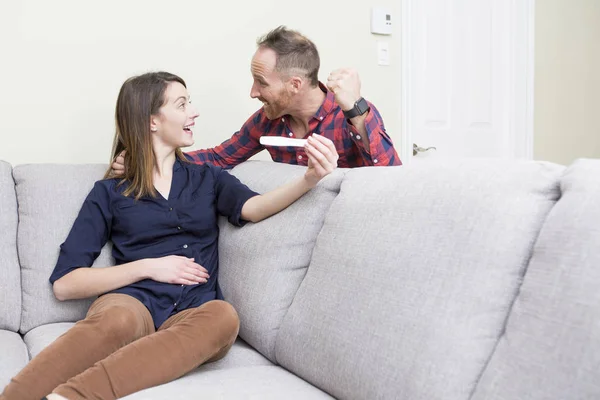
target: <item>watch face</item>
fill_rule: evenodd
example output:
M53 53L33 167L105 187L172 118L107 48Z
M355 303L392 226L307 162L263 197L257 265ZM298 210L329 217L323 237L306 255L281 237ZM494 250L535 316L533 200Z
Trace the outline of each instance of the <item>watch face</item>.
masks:
M359 113L359 115L361 115L368 111L369 107L368 103L367 102L364 98L361 98L357 103L356 105L358 109Z
M354 106L351 110L343 111L345 117L349 119L365 114L369 109L369 106L367 102L364 98L360 98L357 102L355 102Z

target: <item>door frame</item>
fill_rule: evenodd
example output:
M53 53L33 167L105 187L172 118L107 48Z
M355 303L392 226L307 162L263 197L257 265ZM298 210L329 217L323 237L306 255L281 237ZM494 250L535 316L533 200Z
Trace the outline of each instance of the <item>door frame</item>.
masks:
M535 37L535 0L502 0L510 1L514 14L515 30L511 40L513 44L513 54L511 79L513 104L510 114L510 133L513 144L513 154L515 158L526 159L533 159L534 122L534 85ZM410 17L413 5L420 0L401 0L402 5L401 16L401 113L400 157L404 165L408 165L412 162L413 154L412 122L410 118L412 99L411 94L414 74L412 68L413 24ZM435 146L435 143L420 143L421 146Z

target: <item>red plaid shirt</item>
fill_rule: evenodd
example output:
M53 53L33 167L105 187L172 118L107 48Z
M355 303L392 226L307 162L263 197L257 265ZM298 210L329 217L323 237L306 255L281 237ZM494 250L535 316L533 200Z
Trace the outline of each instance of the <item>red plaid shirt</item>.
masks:
M320 84L321 89L326 93L326 98L321 106L309 122L309 134L317 133L332 140L339 155L338 166L348 168L366 166L384 166L401 165L401 162L385 129L383 121L379 113L373 104L369 103L370 109L365 120L365 125L371 148L366 149L357 129L347 121L339 105L335 102L333 93ZM238 132L215 148L199 150L187 153L191 157L191 161L198 164L209 163L226 168L233 167L247 160L254 155L266 148L275 162L302 165L307 165L308 159L303 148L295 147L278 147L264 146L259 143L260 136L271 136L296 137L290 128L289 120L287 116L273 120L268 119L261 108L250 117Z

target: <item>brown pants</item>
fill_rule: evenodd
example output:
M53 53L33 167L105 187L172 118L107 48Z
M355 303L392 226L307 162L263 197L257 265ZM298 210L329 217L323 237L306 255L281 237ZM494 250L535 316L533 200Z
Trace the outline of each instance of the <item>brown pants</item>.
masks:
M180 377L204 363L218 360L225 355L237 337L239 326L239 319L233 307L225 302L217 300L208 302L197 308L185 310L171 317L156 331L150 313L142 303L130 296L119 294L109 294L100 297L91 306L85 319L79 322L40 353L11 381L0 396L0 400L38 400L52 392L63 396L70 400L89 399L116 399L143 389L168 382Z

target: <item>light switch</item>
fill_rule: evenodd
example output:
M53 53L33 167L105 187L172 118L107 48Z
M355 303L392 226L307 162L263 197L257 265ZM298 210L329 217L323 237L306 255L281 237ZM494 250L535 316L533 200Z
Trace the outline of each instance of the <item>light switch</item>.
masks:
M377 44L377 51L378 65L386 66L390 65L389 43L386 41L378 41Z

